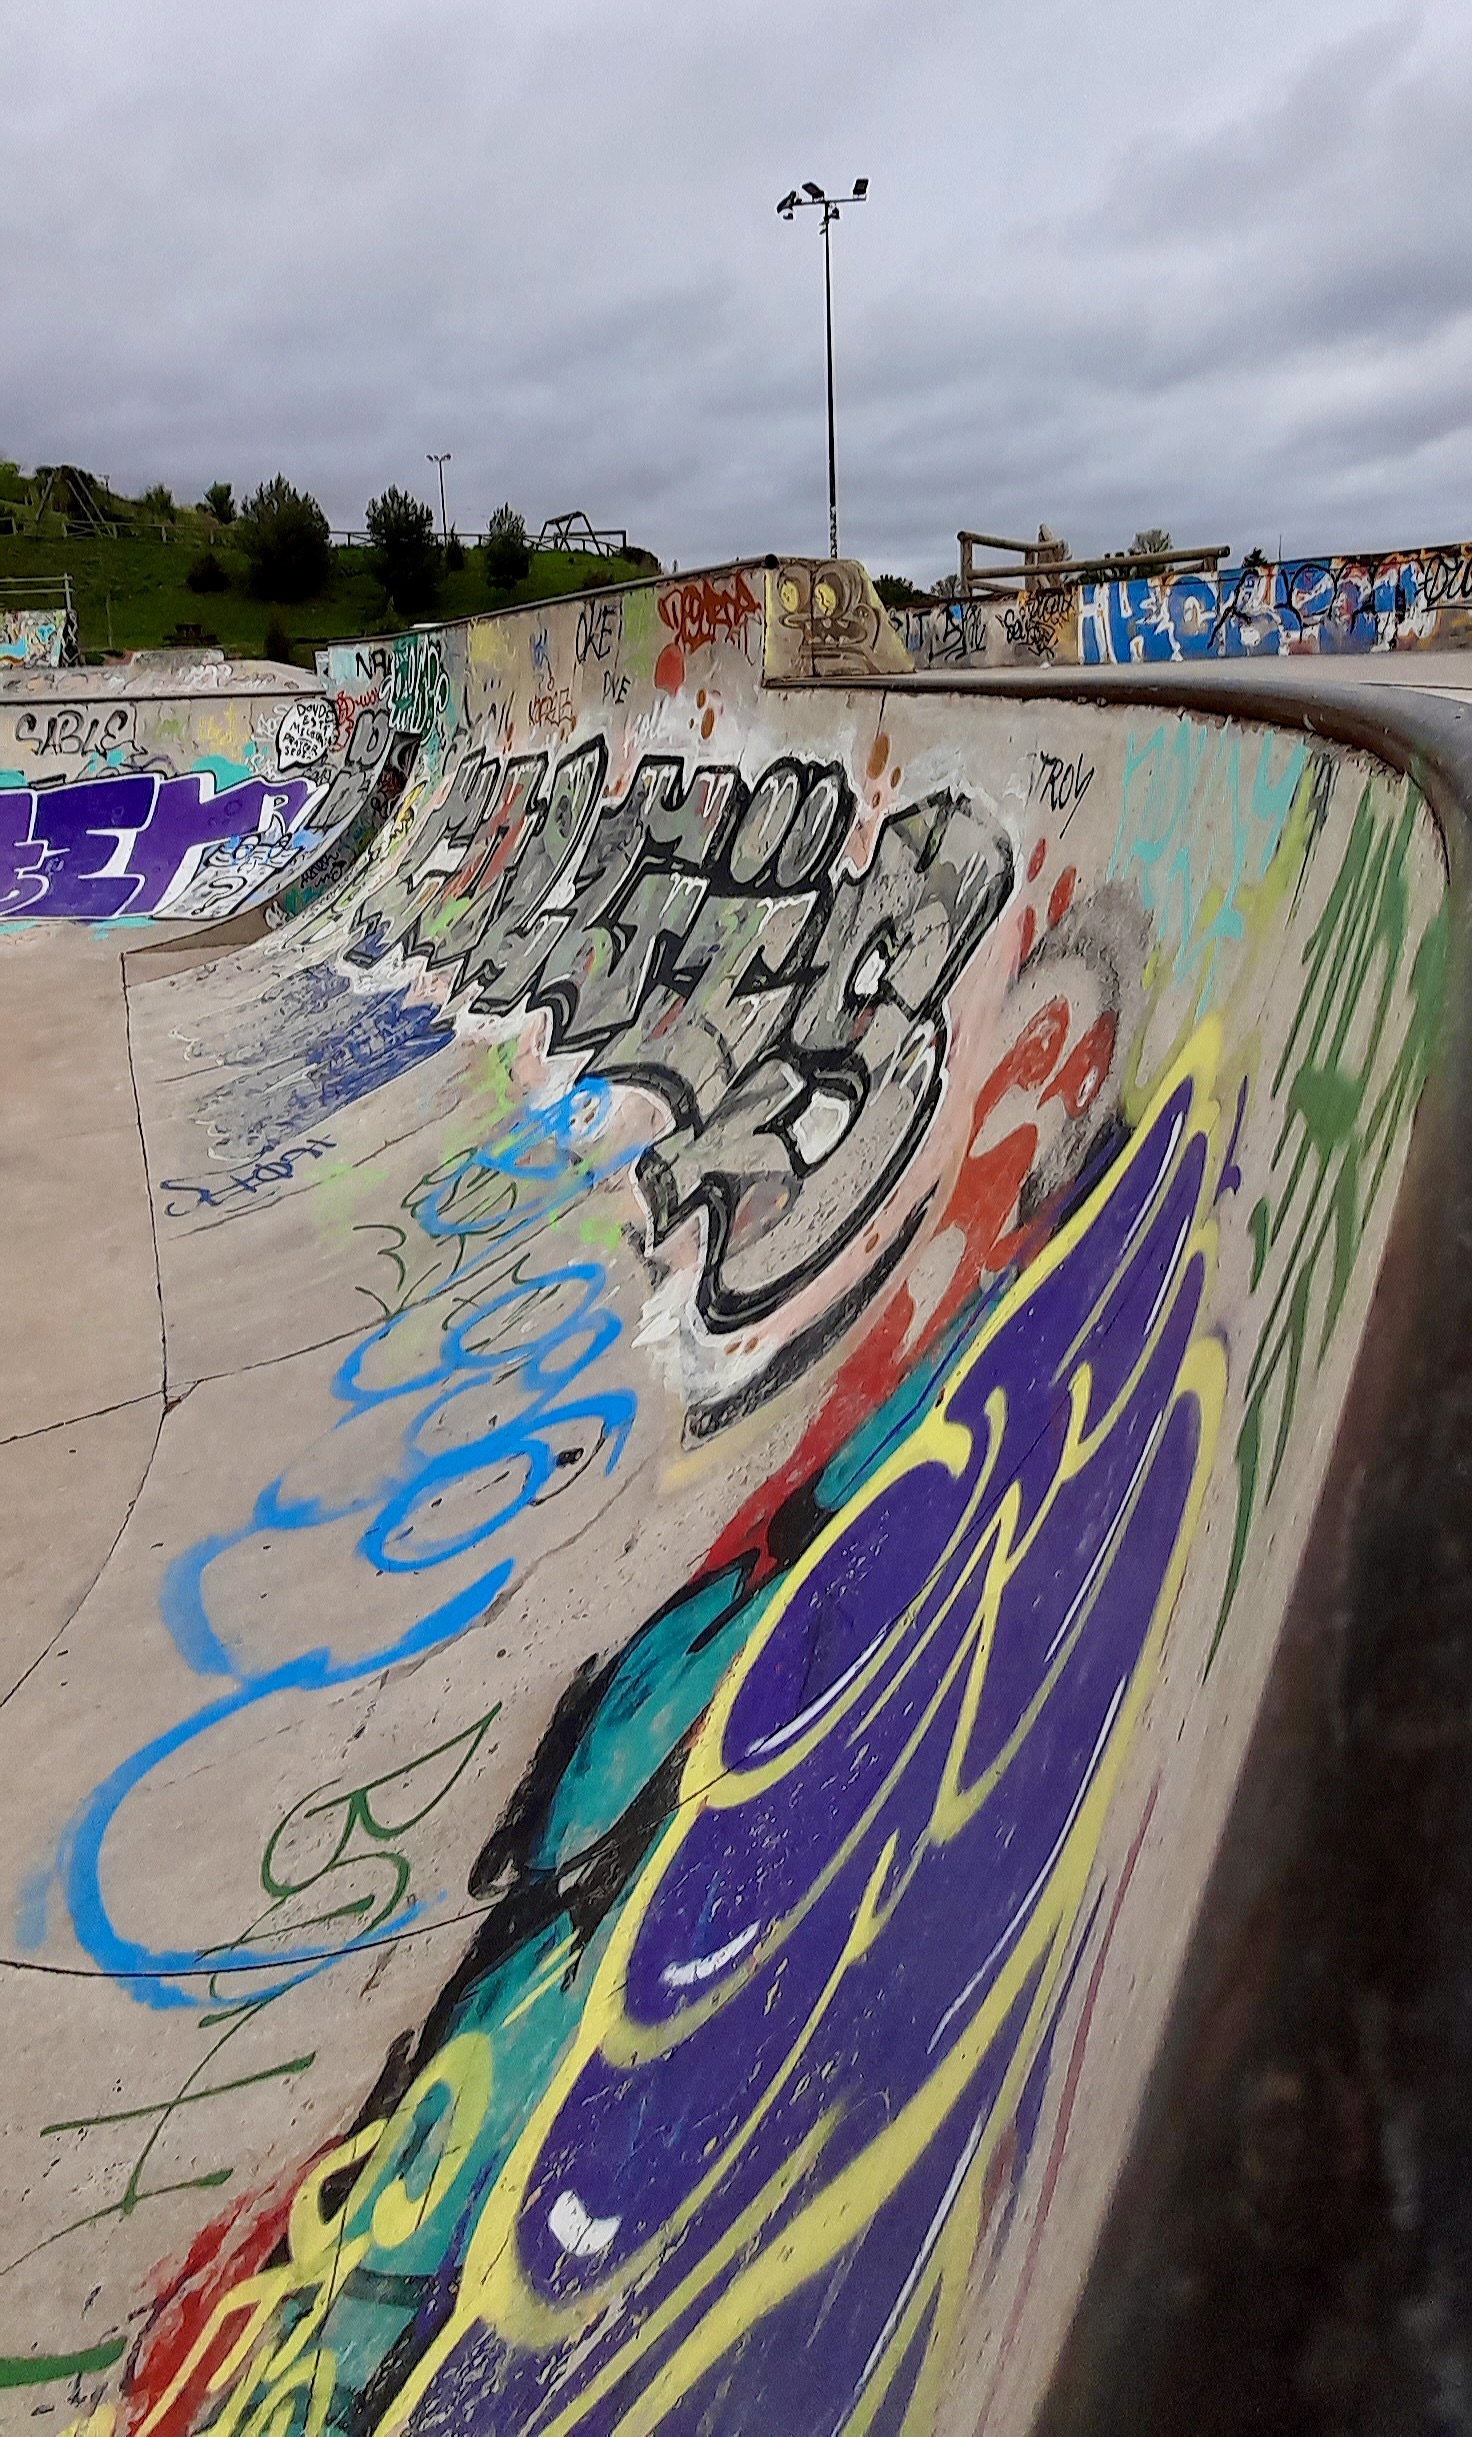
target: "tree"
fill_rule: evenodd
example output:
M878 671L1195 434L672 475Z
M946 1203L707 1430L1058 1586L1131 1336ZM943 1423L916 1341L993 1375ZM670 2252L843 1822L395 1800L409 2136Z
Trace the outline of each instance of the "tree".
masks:
M445 552L445 566L448 573L457 574L463 572L466 563L464 547L456 529L451 526Z
M332 564L330 529L325 515L314 497L296 490L281 473L259 487L245 503L239 518L239 536L247 557L251 589L260 598L285 602L301 601L325 586Z
M507 501L490 517L484 551L485 568L489 586L495 590L510 590L525 578L530 569L531 555L524 519Z
M236 511L232 486L224 481L214 483L205 491L202 504L218 523L227 526L234 522Z
M149 521L172 521L177 514L176 505L169 487L160 483L152 486L143 493L139 504L146 513Z
M440 555L434 536L434 517L430 508L396 485L389 485L381 496L370 501L366 513L366 525L374 550L376 570L398 613L409 618L434 605L439 583Z
M263 645L263 656L269 660L284 664L291 664L293 659L293 643L278 615L273 611L267 625Z
M190 590L198 594L223 592L229 589L230 579L228 572L213 550L207 549L196 557L187 571L185 581Z
M876 593L886 608L903 610L922 599L919 591L909 579L891 574L881 574L874 579Z

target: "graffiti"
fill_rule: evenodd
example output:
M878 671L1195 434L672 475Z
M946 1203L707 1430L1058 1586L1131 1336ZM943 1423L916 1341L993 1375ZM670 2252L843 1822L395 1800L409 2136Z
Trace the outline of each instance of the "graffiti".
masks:
M20 714L15 723L16 742L42 758L65 757L107 760L132 738L134 717L132 705L118 704L104 710L88 711L77 705L67 705L45 716L29 710Z
M1213 646L1231 656L1289 651L1354 652L1462 639L1472 598L1472 547L1412 554L1393 553L1370 561L1338 558L1249 565L1222 580L1222 597L1212 635ZM1442 612L1463 613L1447 617L1444 635Z
M657 605L658 617L674 638L681 653L687 655L725 640L744 647L749 622L760 615L759 605L742 571L738 570L723 580L704 577L687 581L660 592Z
M1142 579L1083 587L1079 602L1080 658L1086 665L1307 652L1360 652L1464 642L1472 628L1472 544L1447 549L1389 553L1367 559L1345 557L1249 562L1208 575Z
M1092 666L1305 652L1357 652L1463 644L1472 638L1472 543L1439 549L1390 553L1366 559L1333 556L1272 562L1256 559L1208 573L1123 578L1021 595L1014 605L970 597L892 613L891 624L917 667L1003 664L1014 651Z
M627 1149L609 1168L591 1155L611 1110L606 1086L586 1083L444 1164L411 1199L413 1223L436 1257L412 1283L400 1248L387 1255L407 1290L377 1327L354 1339L331 1379L338 1420L259 1492L244 1522L199 1540L167 1567L159 1609L178 1654L212 1689L201 1705L155 1735L91 1791L66 1829L51 1874L29 1892L22 1929L28 1941L39 1935L50 1885L60 1888L76 1938L104 1970L136 1975L140 2000L162 2010L208 2005L194 1975L260 1974L254 1950L156 1948L115 1920L106 1883L106 1842L129 1798L159 1770L238 1715L289 1692L305 1701L451 1642L482 1621L517 1569L517 1519L615 1471L636 1421L635 1394L588 1378L622 1333L603 1265L593 1258L531 1266L528 1240L628 1159ZM340 1615L316 1615L304 1630L327 1635L287 1656L254 1657L248 1634L224 1621L241 1568L269 1586L304 1562L299 1535L330 1532L351 1519L358 1581ZM365 1613L374 1613L374 1583L424 1584L432 1603L408 1624L390 1611L383 1638L363 1647ZM270 1989L281 1992L323 1965L311 1934L270 1953ZM367 1932L340 1951L362 1952Z
M1131 732L1125 747L1120 813L1107 873L1130 876L1152 921L1157 966L1177 980L1192 977L1203 1005L1215 982L1222 955L1245 940L1252 893L1263 889L1290 828L1299 860L1325 817L1336 771L1332 758L1263 733L1249 785L1242 771L1243 738L1233 729L1212 730L1173 720L1159 725L1141 745Z
M297 911L343 877L389 816L413 765L418 737L395 733L385 713L377 711L358 718L341 766L326 785L299 777L245 778L219 791L209 768L170 778L149 770L115 770L42 789L16 788L0 792L0 912L103 921L146 912L211 921L281 893L278 910ZM83 724L81 713L53 714L39 751L91 753L111 734L128 732L132 711L119 708ZM296 708L331 716L326 705L315 701ZM35 732L35 713L16 723Z
M562 1721L561 1773L538 1840L540 1902L511 1945L488 1924L382 2104L308 2167L230 2274L203 2252L165 2348L149 2334L131 2376L130 2437L177 2437L206 2405L270 2426L296 2408L379 2435L442 2422L511 2432L610 2426L638 2402L641 2426L695 2426L716 2407L731 2425L819 2432L924 2411L970 2266L985 2192L1098 1911L1089 1901L1107 1807L1157 1667L1210 1465L1223 1384L1221 1351L1203 1324L1212 1263L1216 1034L1208 1025L1111 1174L981 1329L769 1598L740 1614L741 1641L714 1678L693 1656L733 1614L730 1576L699 1586L661 1647L692 1654L660 1772L597 1837L599 1762L631 1723L620 1668ZM471 1886L505 1883L513 1821L477 1864ZM646 1858L599 1870L633 1836Z
M0 2384L56 2382L55 2417L103 2437L792 2429L795 2437L931 2426L964 2295L977 2298L974 2401L1040 2322L1070 2126L1097 2103L1098 2049L1169 1876L1150 1812L1218 1637L1333 1425L1330 1329L1358 1300L1430 1055L1446 926L1427 922L1415 803L1328 830L1346 764L1330 745L1171 718L1054 711L957 732L955 700L758 696L771 670L872 672L874 598L844 567L765 569L771 655L754 662L746 627L675 703L699 621L664 583L474 632L323 654L325 692L249 728L321 759L294 762L245 836L203 841L169 908L279 900L314 921L135 996L138 1067L166 1278L189 1278L206 1391L169 1422L172 1508L151 1500L89 1618L93 1645L156 1584L159 1620L133 1702L32 1825L13 1917L27 1956L78 1972L105 2033L24 2089L28 2259ZM221 1243L247 1302L306 1248L264 1356L201 1292L211 1255L178 1239L259 1213ZM209 1802L229 1825L207 1891L166 1846ZM993 605L954 603L933 630L1010 650ZM753 570L700 581L759 608Z
M575 656L579 666L585 665L590 658L600 665L609 660L618 647L622 628L621 606L619 601L603 598L582 603L579 607L575 635Z
M1095 766L1087 762L1082 752L1070 759L1045 751L1039 751L1034 788L1039 799L1049 811L1071 817L1081 804L1095 778Z
M304 1162L319 1160L336 1146L331 1137L319 1135L289 1145L228 1176L213 1176L207 1179L162 1179L157 1191L171 1198L164 1203L166 1217L193 1215L203 1210L221 1210L238 1201L252 1201L268 1186L289 1181Z
M339 740L340 714L325 700L309 698L292 703L284 714L277 728L274 751L278 767L282 770L313 765L334 750ZM342 735L347 733L349 722L342 725Z
M314 813L314 834L269 908L269 918L277 926L325 898L354 871L364 853L381 834L399 804L415 768L422 741L416 733L395 731L382 708L358 715L343 762Z
M1207 656L1214 650L1213 627L1218 608L1220 580L1216 575L1129 579L1081 586L1078 596L1078 658L1086 665L1179 660Z
M549 685L529 698L527 712L528 725L533 728L547 728L554 731L559 742L566 742L578 724L572 688Z
M0 608L0 662L31 667L59 667L73 665L80 659L75 613L50 609Z
M790 562L767 576L766 674L773 680L857 677L909 670L909 661L861 564L837 559L815 567L805 562Z
M1301 1387L1322 1365L1334 1335L1355 1263L1397 1144L1414 1111L1430 1068L1443 994L1448 945L1448 913L1444 902L1425 927L1406 971L1411 902L1406 863L1420 808L1414 789L1395 819L1377 818L1368 787L1361 799L1327 903L1303 950L1305 985L1272 1083L1284 1112L1271 1163L1275 1184L1252 1209L1253 1290L1269 1298L1247 1379L1246 1409L1236 1445L1237 1511L1229 1568L1208 1667L1219 1646L1240 1575L1254 1513L1272 1496L1290 1441ZM1385 1069L1381 1052L1394 1038L1394 1053Z
M295 864L320 841L305 815L295 830L287 828L283 817L268 812L259 829L248 837L221 841L206 847L192 871L184 870L170 885L156 910L164 914L214 922L269 894Z
M149 771L116 771L43 790L12 789L0 797L0 910L100 920L149 911L212 921L274 895L287 883L277 911L292 913L327 891L347 872L384 824L407 783L419 738L395 730L386 712L378 709L358 716L339 768L325 786L295 777L245 779L218 792L208 769L172 778ZM84 753L100 749L114 722L131 723L130 709L108 712L97 743L91 737L103 714L84 727L81 713L52 715L41 751ZM313 700L291 706L281 723L309 714L313 727L293 731L299 751L316 744L336 720L329 704Z
M218 793L208 771L167 779L148 772L120 772L36 792L23 789L0 793L0 910L9 915L30 913L100 920L161 909L186 888L207 847L222 840L283 835L300 814L311 793L303 781L247 779Z
M1013 860L1005 832L960 796L939 791L885 820L861 874L844 859L855 806L842 767L778 759L749 787L733 767L686 769L674 758L646 756L621 796L601 794L607 748L597 739L549 771L545 755L497 764L468 759L446 803L412 843L386 892L361 904L350 960L371 966L392 947L423 961L478 1013L546 1010L555 1051L580 1054L587 1074L657 1092L675 1121L636 1170L656 1247L699 1214L705 1246L696 1307L708 1328L730 1331L770 1315L864 1231L903 1173L939 1105L947 1047L946 995L1011 894Z
M388 705L397 727L425 737L442 730L446 735L453 724L453 688L440 636L418 633L393 638L392 667Z
M964 599L942 603L932 608L901 610L891 613L892 626L917 668L985 661L990 637L990 610L978 599Z
M250 2091L293 2083L312 2069L316 2053L280 2054L269 2064L219 2077L218 2063L285 1994L244 1988L228 1964L249 1953L267 1973L274 1947L301 1934L304 1905L311 1905L310 1927L325 1963L344 1945L409 1914L413 1873L411 1842L472 1770L502 1709L498 1702L468 1726L424 1752L353 1784L333 1779L302 1797L275 1823L261 1855L258 1884L267 1901L222 1952L225 1967L208 1975L208 1999L198 2021L204 2049L178 2087L162 2100L60 2118L42 2127L42 2138L58 2142L110 2127L137 2125L137 2140L119 2195L55 2230L53 2244L112 2219L124 2220L182 2187L168 2175L166 2146L172 2129L187 2120L193 2144L198 2145L201 2111ZM232 2182L236 2169L223 2161L189 2177L182 2188L208 2193ZM150 2332L150 2352L155 2361L168 2340L170 2313L167 2299ZM77 2360L73 2365L41 2364L47 2380L106 2363ZM126 2348L118 2339L104 2350L114 2359ZM223 2131L228 2115L207 2120Z
M220 1046L198 1040L190 1045L190 1065L218 1069L219 1080L199 1089L195 1107L211 1143L211 1156L256 1176L256 1193L268 1190L270 1164L285 1155L283 1146L315 1140L326 1118L406 1075L450 1046L454 1036L433 1007L413 1002L402 990L358 989L326 962L291 967L271 977L262 989L256 1022L245 1037Z
M1071 593L1060 586L1022 593L1014 604L1004 606L1001 611L1002 628L1008 644L1041 658L1053 655L1072 602Z
M359 714L377 707L382 699L380 689L376 685L356 694L340 687L333 698L336 728L336 739L339 743L348 737Z

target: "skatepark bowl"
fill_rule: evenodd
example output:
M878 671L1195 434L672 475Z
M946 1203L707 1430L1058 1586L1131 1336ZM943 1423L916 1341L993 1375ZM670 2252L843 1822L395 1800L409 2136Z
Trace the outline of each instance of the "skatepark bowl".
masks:
M210 668L27 672L0 693L0 915L6 1295L0 1444L4 2041L0 2432L55 2437L544 2437L1351 2426L1380 2375L1433 2387L1452 2346L1468 2177L1461 2017L1472 1721L1462 1552L1467 1493L1466 710L1454 674L1371 687L1353 668L916 671L858 564L767 560L333 648L293 687Z

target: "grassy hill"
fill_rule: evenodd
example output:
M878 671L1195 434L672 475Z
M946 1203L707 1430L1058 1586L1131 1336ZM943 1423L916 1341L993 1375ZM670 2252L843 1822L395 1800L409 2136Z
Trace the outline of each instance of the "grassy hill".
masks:
M248 589L245 557L232 543L232 530L202 510L122 498L94 483L91 494L116 536L79 530L79 519L57 508L36 514L43 484L0 461L0 582L43 583L70 575L84 658L164 645L184 627L196 627L235 656L262 656L269 623L278 621L292 641L293 657L309 664L313 646L339 635L399 631L406 621L393 610L365 547L335 546L330 582L302 603L280 604L254 598ZM452 618L631 578L648 570L649 562L546 552L534 552L529 574L510 591L491 589L480 551L468 548L463 571L444 574L433 615ZM208 549L230 577L229 590L199 593L189 587L186 574Z

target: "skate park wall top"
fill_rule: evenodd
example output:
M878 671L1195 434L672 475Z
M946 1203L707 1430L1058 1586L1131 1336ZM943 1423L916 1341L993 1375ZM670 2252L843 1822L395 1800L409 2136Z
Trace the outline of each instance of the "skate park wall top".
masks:
M0 945L14 1223L3 1428L7 2235L0 2267L0 2427L121 2437L228 2431L1022 2431L1036 2423L1105 2228L1259 1718L1306 1599L1304 1563L1376 1334L1406 1165L1436 1133L1453 924L1445 757L1297 706L1007 696L915 680L861 568L791 561L734 567L327 651L315 694L153 704L81 747L0 707L14 902Z
M919 668L1133 665L1303 656L1356 657L1371 653L1464 649L1472 640L1472 544L1454 543L1425 548L1272 560L1256 557L1217 570L1058 584L1039 576L1011 594L994 591L893 613L895 628Z

